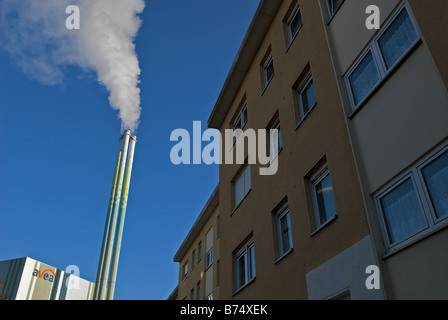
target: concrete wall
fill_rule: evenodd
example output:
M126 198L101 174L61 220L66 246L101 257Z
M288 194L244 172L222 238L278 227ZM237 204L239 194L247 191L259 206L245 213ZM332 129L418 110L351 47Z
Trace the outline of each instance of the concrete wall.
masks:
M367 267L377 263L372 245L372 241L370 235L366 237L328 261L307 273L307 280L309 299L313 300L332 299L338 299L348 297L352 300L381 300L385 298L381 289L381 276L379 277L380 289L368 289L366 286L366 279L371 275L366 273Z
M373 238L375 251L385 277L388 298L446 298L446 294L443 290L448 284L445 271L448 267L442 244L446 237L446 231L441 231L406 247L396 254L391 255L384 240L377 210L373 198L379 190L396 179L406 170L448 140L448 127L445 122L448 117L447 71L446 55L446 40L441 39L448 29L446 18L442 18L442 12L447 12L448 5L447 1L382 1L346 0L334 18L328 23L326 28L329 46L333 54L334 70L341 94L341 99L353 145L369 215L369 223ZM362 27L367 16L362 14L367 6L372 4L378 5L381 10L382 25L403 5L405 5L417 27L421 40L395 70L382 82L380 86L361 107L355 114L348 98L348 91L344 81L344 76L367 48L379 31L374 30L370 31Z

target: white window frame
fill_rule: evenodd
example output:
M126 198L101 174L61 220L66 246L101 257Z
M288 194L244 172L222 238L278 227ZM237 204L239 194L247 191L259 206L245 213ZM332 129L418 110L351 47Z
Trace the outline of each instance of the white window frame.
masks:
M205 264L205 270L207 270L213 263L213 248L212 248L206 253Z
M303 25L303 17L301 17L301 23L299 27L295 33L293 34L291 25L299 13L301 16L301 11L300 6L301 5L297 4L292 13L288 19L286 24L287 28L287 29L289 44L291 44L301 29Z
M290 212L289 207L290 206L286 205L280 209L277 213L276 216L277 232L278 246L279 254L279 258L283 257L285 255L290 252L293 248L293 247L290 218ZM283 240L281 226L281 219L285 217L287 218L288 233L289 249L285 251L283 250L284 245Z
M198 281L196 285L196 298L197 300L201 300L201 281Z
M344 77L349 96L350 101L353 111L356 111L371 95L379 86L383 82L387 76L393 72L415 47L421 40L421 36L410 10L406 4L404 4L399 8L375 37L366 50L349 70L345 77ZM384 34L396 20L396 19L405 9L407 13L416 34L416 39L411 43L407 49L394 63L391 67L387 68L379 43L379 41ZM356 103L351 85L349 79L363 60L370 52L372 53L373 59L379 74L379 80L363 98L357 103Z
M311 193L313 206L313 210L315 225L315 231L319 230L330 222L338 216L337 209L334 215L323 222L320 221L320 213L319 206L317 200L316 189L316 185L318 184L328 176L331 178L330 170L329 169L328 164L325 164L310 180ZM334 200L336 200L334 196L334 191L333 196ZM332 182L332 188L333 186L333 180ZM336 209L336 202L335 207Z
M283 141L282 143L281 128L280 121L278 118L274 123L270 129L271 130L277 130L278 135L273 134L269 134L269 136L267 137L269 144L270 157L270 161L268 165L270 165L273 161L278 155L282 149L282 147ZM274 141L275 138L277 138L277 150L274 149L275 144Z
M198 246L198 254L197 263L199 263L201 261L202 257L202 241L199 241Z
M428 189L426 185L422 170L446 152L448 152L448 146L445 145L431 154L409 169L392 182L379 191L374 197L376 207L383 235L384 243L389 253L393 253L412 244L428 235L441 229L448 225L448 215L438 218L435 211ZM420 229L393 243L389 236L386 219L381 204L381 199L397 188L408 179L411 179L426 225Z
M274 76L275 72L273 61L272 53L270 53L263 66L263 70L264 84L265 88L266 88ZM268 68L270 64L272 64L273 72L271 76L268 76Z
M310 113L317 104L317 99L313 78L311 73L310 73L302 84L298 89L297 91L298 97L298 103L300 119L300 122ZM306 89L311 83L312 82L313 82L314 94L316 98L316 101L311 105L306 113L304 111L303 95Z
M356 62L354 66L349 73L345 78L346 85L349 91L349 97L353 112L354 111L365 102L376 89L385 77L386 75L383 68L381 68L377 61L379 60L378 56L378 52L373 45L366 50ZM379 78L375 85L372 86L372 87L358 103L356 103L353 89L350 82L350 78L354 73L360 65L369 54L371 54L376 69L378 73Z
M251 188L251 165L247 164L244 168L239 175L237 179L234 180L233 185L233 207L235 211L239 206L244 200L248 193L250 192ZM236 187L237 181L238 183L240 179L244 179L243 182L243 191L244 193L241 198L239 202L237 203L236 191ZM246 170L249 170L249 181L246 181Z
M183 268L182 280L185 280L187 278L188 274L188 261L184 263Z
M233 131L233 143L235 144L237 140L240 133L237 129L243 130L243 129L246 125L248 120L247 111L247 102L244 102L243 106L241 110L232 125ZM239 127L238 124L241 123Z
M251 240L237 253L235 263L236 261L236 289L237 291L243 288L252 281L256 276L255 267L255 261L250 260L250 249L254 249L254 242L255 241ZM239 279L240 271L239 260L244 258L244 268L245 268L244 272L245 278L244 283L240 283ZM252 274L252 267L254 267L254 274Z

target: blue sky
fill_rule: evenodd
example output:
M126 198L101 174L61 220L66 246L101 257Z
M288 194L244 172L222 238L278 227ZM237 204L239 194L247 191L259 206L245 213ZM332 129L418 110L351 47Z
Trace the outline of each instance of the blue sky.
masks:
M218 182L218 166L196 165L174 166L170 160L170 151L175 143L169 140L173 129L182 128L192 132L193 121L202 121L203 130L260 0L173 1L163 0L147 1L145 9L141 16L142 24L135 42L141 70L140 80L142 115L137 133L137 143L115 294L115 299L166 299L178 282L178 264L172 261L174 255L196 219ZM116 111L110 108L107 90L97 82L95 74L85 72L74 66L64 66L64 79L54 86L43 85L25 75L12 56L0 49L0 261L27 256L64 270L68 265L78 265L82 278L95 281L121 127Z

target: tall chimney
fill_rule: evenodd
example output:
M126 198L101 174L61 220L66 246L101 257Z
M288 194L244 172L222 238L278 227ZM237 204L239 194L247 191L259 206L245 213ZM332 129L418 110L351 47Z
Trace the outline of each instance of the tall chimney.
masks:
M137 141L136 137L131 135L128 154L128 158L124 180L122 196L118 218L118 223L116 231L116 235L114 243L111 268L108 286L107 300L113 300L115 288L117 273L119 257L121 248L121 244L124 226L125 217L127 206L128 197L134 156L135 146Z
M113 299L114 289L118 264L118 259L124 224L124 218L126 209L135 147L136 137L131 135L131 133L128 129L120 138L120 142L113 182L104 232L102 245L94 294L94 299L98 300ZM109 287L106 285L109 279ZM109 276L113 276L110 281ZM111 293L107 292L111 289Z

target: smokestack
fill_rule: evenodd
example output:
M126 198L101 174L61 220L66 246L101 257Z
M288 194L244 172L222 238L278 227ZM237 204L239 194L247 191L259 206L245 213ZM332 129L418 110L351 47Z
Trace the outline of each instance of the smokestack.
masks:
M109 204L100 257L98 268L97 279L95 289L94 299L97 300L113 299L122 237L130 183L136 139L128 129L120 138L120 144ZM109 281L109 286L106 285Z

